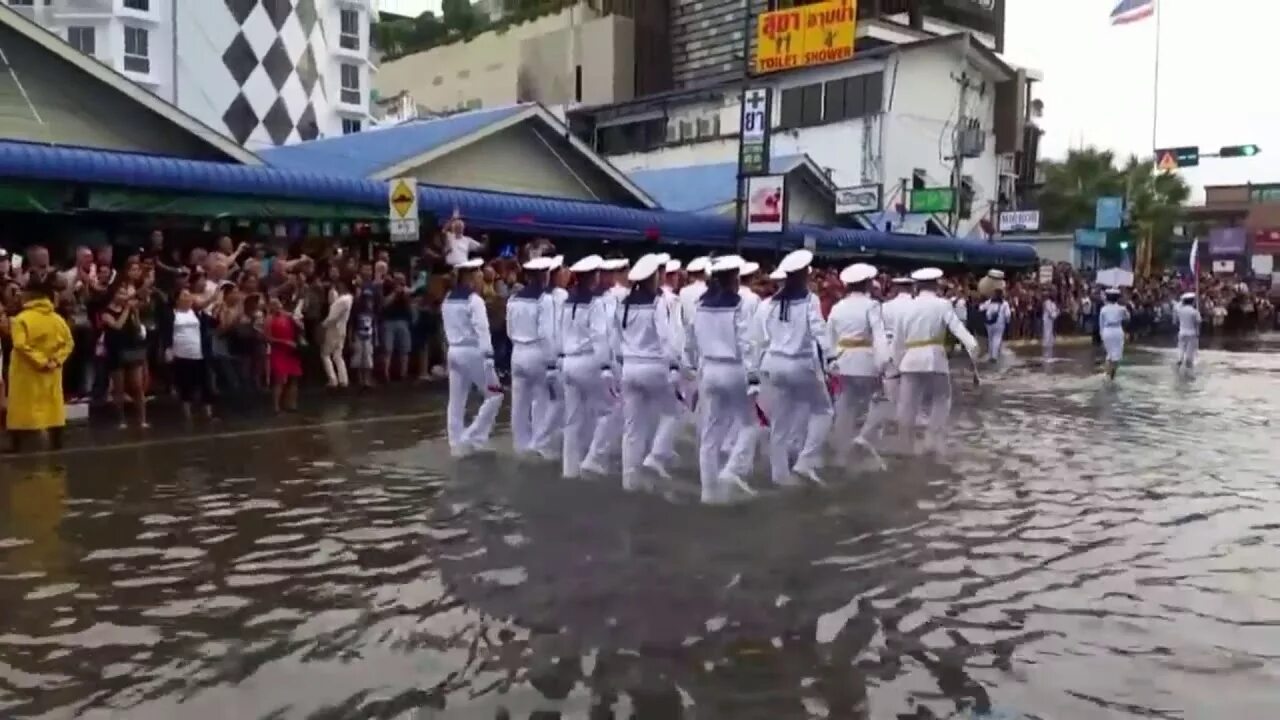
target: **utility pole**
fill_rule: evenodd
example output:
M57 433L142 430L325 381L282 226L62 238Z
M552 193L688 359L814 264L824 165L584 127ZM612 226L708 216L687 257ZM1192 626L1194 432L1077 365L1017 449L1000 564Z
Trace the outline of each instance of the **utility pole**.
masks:
M967 114L968 94L971 88L977 87L978 83L974 82L967 73L962 71L958 76L953 74L952 78L959 86L957 121L952 140L952 155L951 159L953 163L950 185L953 193L953 203L949 218L949 230L954 236L957 232L959 219L959 208L963 175L964 151L962 140L962 134L969 128L969 118Z

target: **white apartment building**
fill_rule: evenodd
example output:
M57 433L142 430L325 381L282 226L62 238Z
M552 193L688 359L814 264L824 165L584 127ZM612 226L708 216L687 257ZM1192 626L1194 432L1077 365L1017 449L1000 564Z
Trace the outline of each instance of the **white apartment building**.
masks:
M761 76L751 80L751 87L772 87L772 156L807 156L828 174L836 188L880 184L885 208L892 211L911 187L943 187L952 185L957 124L961 113L968 121L971 157L963 158L958 185L965 200L954 232L968 236L1004 197L1012 198L1021 123L1008 120L1025 115L1028 76L1009 66L982 43L963 33L859 52L853 61ZM737 162L741 87L737 82L609 106L576 109L568 113L571 128L625 173ZM950 217L895 217L892 229L918 233L946 227Z
M251 150L363 130L370 120L369 98L375 71L369 53L369 25L376 16L373 0L0 0L86 53Z

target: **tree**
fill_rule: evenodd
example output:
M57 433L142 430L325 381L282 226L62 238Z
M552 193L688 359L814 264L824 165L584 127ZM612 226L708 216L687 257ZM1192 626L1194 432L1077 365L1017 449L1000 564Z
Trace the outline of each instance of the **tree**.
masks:
M475 30L482 24L481 20L471 7L470 0L442 0L442 13L445 26L451 34L455 33L464 37L470 37Z
M1117 167L1115 153L1091 147L1070 151L1062 161L1047 161L1042 164L1044 183L1038 195L1043 229L1055 232L1068 232L1094 226L1097 198L1111 196L1124 197L1129 224L1144 247L1138 265L1144 267L1165 261L1171 253L1170 244L1174 227L1181 215L1181 206L1190 195L1189 187L1180 175L1155 171L1154 159L1130 156L1122 167Z

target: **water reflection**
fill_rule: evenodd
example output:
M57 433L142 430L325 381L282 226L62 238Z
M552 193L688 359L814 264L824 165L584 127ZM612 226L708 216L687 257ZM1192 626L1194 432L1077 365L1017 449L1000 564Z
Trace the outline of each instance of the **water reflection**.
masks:
M0 468L0 716L22 718L641 718L1101 717L1269 717L1276 708L1274 667L1280 635L1274 469L1280 459L1269 432L1280 418L1280 359L1206 351L1198 378L1177 379L1162 351L1140 352L1115 385L1104 384L1082 357L1016 364L958 402L955 452L946 464L900 461L886 474L850 473L822 492L771 494L751 505L710 510L689 502L689 487L671 486L668 498L626 496L612 483L565 482L545 467L496 456L458 466L446 457L436 420L320 424L295 430L75 455Z

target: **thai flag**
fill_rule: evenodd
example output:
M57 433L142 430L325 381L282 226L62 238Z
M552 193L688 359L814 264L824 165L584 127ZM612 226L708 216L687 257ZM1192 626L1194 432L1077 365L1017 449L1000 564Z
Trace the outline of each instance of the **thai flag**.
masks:
M1155 11L1155 0L1120 0L1113 10L1110 16L1113 25L1129 24L1151 16Z

